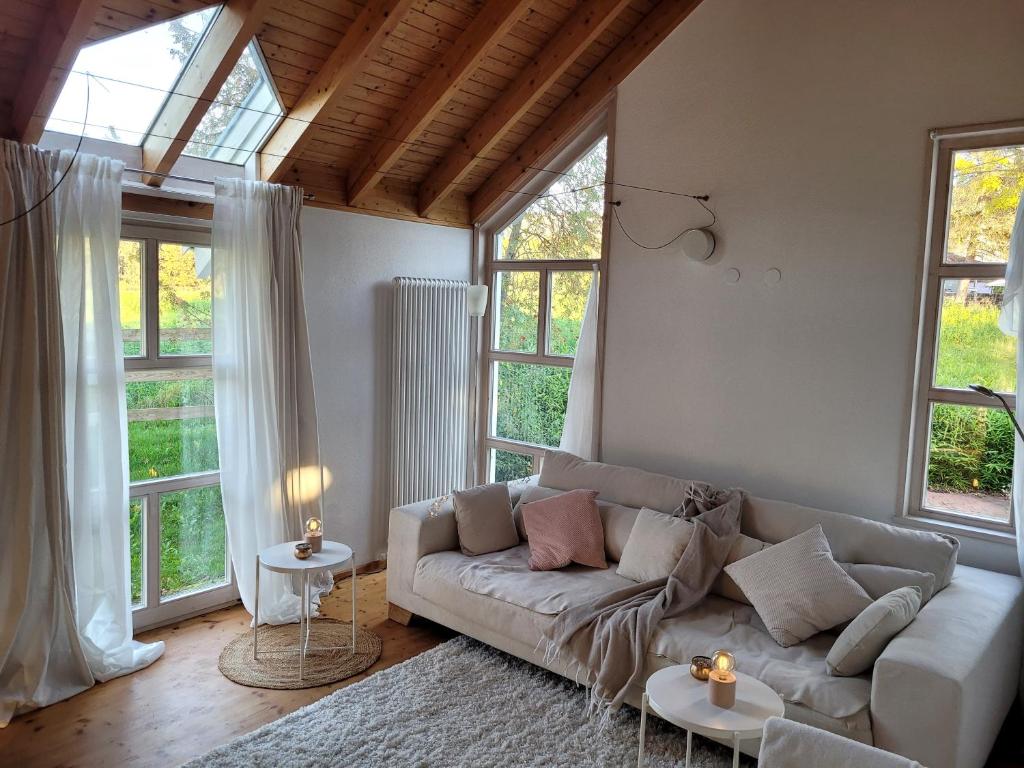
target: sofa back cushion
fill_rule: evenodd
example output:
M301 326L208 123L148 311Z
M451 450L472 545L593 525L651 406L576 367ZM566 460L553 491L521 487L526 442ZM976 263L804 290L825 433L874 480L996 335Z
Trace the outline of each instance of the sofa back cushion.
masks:
M743 533L770 543L777 543L793 537L817 524L821 525L836 560L845 563L884 565L930 573L935 576L935 593L950 584L956 564L959 541L941 534L898 527L856 516L801 506L786 502L747 496L744 505L741 526Z
M671 513L680 505L691 482L634 468L584 460L572 454L552 450L545 453L538 485L565 490L580 488L591 488L598 491L599 499L638 509L645 506L666 513Z
M787 540L820 523L837 562L886 565L930 573L935 576L935 593L949 584L956 564L958 541L940 534L902 528L851 515L805 507L787 502L747 497L743 509L742 533L771 544ZM583 460L571 454L553 450L546 452L540 477L540 485L562 490L589 488L597 490L601 499L634 508L646 506L664 512L672 512L683 500L692 482L639 469Z

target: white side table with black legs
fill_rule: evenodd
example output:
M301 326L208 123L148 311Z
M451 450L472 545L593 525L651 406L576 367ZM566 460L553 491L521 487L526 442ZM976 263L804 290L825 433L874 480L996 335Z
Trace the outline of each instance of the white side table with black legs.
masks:
M288 542L270 547L258 553L256 565L256 585L254 605L253 642L253 659L258 659L259 594L261 567L277 573L299 575L302 583L298 647L282 652L296 652L299 660L299 680L303 680L303 671L306 653L316 651L349 650L354 654L356 647L357 588L355 559L352 549L343 543L327 540L323 540L321 552L313 553L308 559L300 560L293 555L296 542ZM309 634L310 576L331 569L338 569L347 565L351 568L352 597L351 614L351 646L309 647Z

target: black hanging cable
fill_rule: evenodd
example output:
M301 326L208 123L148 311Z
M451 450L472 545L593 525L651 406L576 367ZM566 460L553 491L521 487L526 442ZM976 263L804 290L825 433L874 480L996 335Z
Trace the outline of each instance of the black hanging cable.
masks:
M166 95L179 95L190 99L270 116L286 121L293 121L319 128L331 133L363 141L379 139L415 148L429 148L475 160L488 159L483 155L460 151L457 146L449 147L420 139L411 140L390 136L375 134L371 131L363 132L321 121L305 119L215 98L203 97L113 77L82 72L69 67L64 69L70 74L82 74L92 78L153 91ZM639 185L634 185L613 181L606 181L608 185L641 191L694 199L700 201L709 199L707 195L697 195ZM293 155L254 150L265 156L305 162L338 170L333 163L308 159ZM504 193L536 197L552 196L582 191L594 187L585 187L556 193L539 194L504 188ZM571 172L527 164L517 165L523 169L560 176L570 176ZM244 148L205 142L194 138L189 141L208 146L233 150L244 150ZM154 133L146 133L155 137L176 141L178 137L169 137ZM49 115L42 115L41 119L49 119ZM714 213L704 205L713 218Z
M631 242L638 247L645 250L661 250L671 245L694 227L688 227L666 242L657 246L643 244L635 239L628 231L623 224L619 214L618 209L623 203L619 200L608 202L612 207L613 213L620 229ZM694 200L712 216L711 222L700 228L710 228L718 221L715 212L704 202L709 199L709 195L688 195L681 193L668 193L690 198ZM648 189L646 191L659 192L664 192L660 190ZM635 189L645 189L641 187L631 187ZM629 185L618 185L628 187Z
M48 192L36 203L22 212L5 221L0 222L0 227L10 224L26 216L41 206L53 195L65 180L78 158L84 137L87 123L90 101L90 91L89 76L86 72L86 99L85 116L82 123L82 129L74 153L68 166L58 180Z
M238 109L295 121L318 127L337 134L362 140L379 138L413 147L432 147L476 160L483 159L482 155L468 153L419 140L411 141L369 133L363 134L327 123L294 117L217 99L194 96L122 79L66 68L69 73L86 76L86 112L72 164L76 160L84 138L86 126L103 127L88 123L89 99L89 84L91 79L103 80L159 92L166 95L181 95L195 100L232 107ZM670 190L607 180L603 183L555 192L532 193L513 189L502 189L503 193L532 197L536 200L581 192L603 186L611 186L692 199L698 202L712 217L711 226L716 222L716 214L703 202L709 199L709 195L696 195ZM659 246L647 246L635 240L626 230L616 209L615 217L624 234L637 246L649 250L657 250L666 247L685 234L685 230L669 241ZM298 156L261 151L262 155L306 162L335 169L334 163L306 159ZM48 199L63 181L70 169L71 164L49 193L33 207L7 222L1 222L0 227L29 213ZM525 169L560 176L569 176L572 172L528 165L520 166ZM217 144L193 138L192 142L216 148L241 150L245 148ZM178 138L147 132L151 136L173 140ZM49 119L52 115L34 115L39 119ZM608 203L614 206L622 205L620 200Z

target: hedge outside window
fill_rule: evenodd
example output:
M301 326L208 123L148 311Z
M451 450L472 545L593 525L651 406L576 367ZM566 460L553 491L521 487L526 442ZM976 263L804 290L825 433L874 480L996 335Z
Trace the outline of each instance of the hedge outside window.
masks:
M915 406L909 514L1005 531L1014 529L1010 508L1014 443L1012 423L996 402L967 389L970 384L981 384L1003 394L1013 407L1016 393L1016 339L1003 334L998 324L1010 238L1016 211L1024 189L1024 130L1015 133L951 134L935 137L934 207L922 323L922 351L919 359L921 384Z

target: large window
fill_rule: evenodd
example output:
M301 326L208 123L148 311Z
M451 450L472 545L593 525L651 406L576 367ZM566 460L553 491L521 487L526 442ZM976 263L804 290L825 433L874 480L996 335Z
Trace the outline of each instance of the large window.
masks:
M88 45L78 53L46 125L46 130L139 146L152 134L159 135L159 126L155 124L169 93L177 90L183 71L196 54L218 17L219 7L210 7ZM254 38L244 50L184 148L184 154L243 166L285 113L258 43Z
M557 447L561 436L574 355L592 282L599 279L601 265L607 142L603 137L510 223L494 232L488 244L487 275L493 296L488 317L483 376L488 397L482 460L489 480L507 481L536 473L545 447Z
M1001 393L1012 406L1016 403L1016 339L1003 334L998 325L1011 230L1024 186L1024 132L1012 132L939 135L935 136L933 208L923 309L919 392L915 409L909 514L991 529L1013 531L1010 504L1015 430L998 402L970 390L968 385L979 384Z
M119 287L125 366L131 504L127 511L130 536L131 592L137 627L167 620L231 599L234 592L220 493L211 360L212 344L212 257L208 231L140 229L125 225L119 251Z

